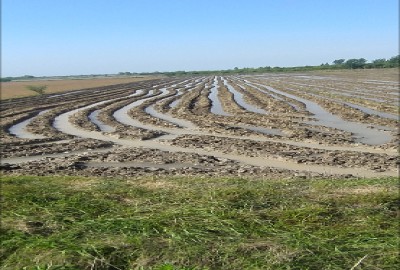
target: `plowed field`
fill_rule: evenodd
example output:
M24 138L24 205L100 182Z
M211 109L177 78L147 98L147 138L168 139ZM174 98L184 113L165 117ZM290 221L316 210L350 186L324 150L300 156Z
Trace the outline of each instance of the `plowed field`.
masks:
M237 176L270 178L285 177L373 177L397 175L397 140L399 85L398 76L385 73L384 79L377 79L378 74L367 71L361 76L352 76L351 71L320 75L312 74L276 74L171 78L145 81L91 88L61 93L1 101L2 153L2 171L7 174L24 174L47 175L59 174L108 176L173 175Z

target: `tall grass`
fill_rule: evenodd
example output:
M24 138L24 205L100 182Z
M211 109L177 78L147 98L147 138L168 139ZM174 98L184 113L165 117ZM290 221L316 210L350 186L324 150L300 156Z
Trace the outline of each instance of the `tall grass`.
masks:
M2 176L1 244L0 259L2 269L244 269L393 269L399 265L398 216L399 196L396 178L374 179L319 180L294 179L273 181L224 178L165 178L115 179L70 177Z

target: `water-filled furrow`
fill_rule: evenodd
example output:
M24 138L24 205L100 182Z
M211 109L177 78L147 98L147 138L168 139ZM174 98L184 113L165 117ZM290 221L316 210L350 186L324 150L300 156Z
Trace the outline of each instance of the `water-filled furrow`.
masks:
M88 105L74 110L68 112L69 115L67 119L72 115L78 112L83 110L88 109L107 103L115 101L120 100L126 97L120 97L122 98L117 98L105 100ZM59 129L62 124L63 121L65 121L65 113L63 114L58 116L54 118L53 125L56 129ZM142 90L136 90L138 91L128 96L127 97L132 97L139 95L144 91ZM97 118L98 122L100 122L102 121L99 121ZM101 129L100 125L99 128Z
M98 114L102 111L100 110L96 110L91 113L90 113L88 117L92 123L96 125L101 131L106 132L114 132L116 129L113 127L103 122L98 119Z
M363 82L366 82L364 83L377 84L392 85L398 87L399 87L399 82L393 81L389 81L373 80L367 80Z
M397 94L398 88L384 87L385 86L380 87L375 86L371 87L372 86L368 86L361 88L360 89L360 84L357 84L357 88L355 88L354 82L351 82L351 84L337 83L335 83L335 87L332 87L332 84L329 84L325 82L324 84L318 83L320 84L315 84L315 82L296 82L289 80L285 80L284 83L286 84L290 84L302 86L306 87L321 88L329 90L332 90L339 93L346 92L355 95L357 95L357 93L362 96L367 95L377 95L377 90L386 92L388 91L393 93L393 89Z
M330 113L315 102L281 91L265 85L261 85L270 91L287 97L296 100L305 104L308 111L313 114L313 117L317 120L315 121L305 122L309 124L325 126L342 130L353 133L355 140L366 144L375 145L384 144L389 142L394 138L386 132L369 128L368 125L360 123L346 121L339 117ZM262 84L254 83L260 85Z
M177 99L170 103L169 106L170 108L174 108L178 106L181 101L181 98L177 98Z
M293 103L287 101L283 98L268 91L266 91L255 85L246 80L245 81L246 85L247 85L259 91L260 92L264 93L272 97L273 98L286 103L297 111L301 111L302 109L297 105ZM239 85L244 91L245 89L243 86Z
M158 118L176 125L182 128L195 128L196 126L190 122L186 120L180 119L173 117L170 115L161 113L154 109L154 105L152 105L145 108L145 112L153 117Z
M393 171L388 171L380 173L364 168L342 168L335 166L328 166L318 165L314 163L310 164L297 164L297 161L289 158L288 160L279 158L279 154L273 157L263 157L259 156L249 157L238 154L227 153L224 149L218 151L212 147L202 149L202 144L195 148L189 144L184 147L168 145L168 142L150 141L143 141L132 139L121 139L117 136L96 131L89 131L76 126L68 119L75 114L81 112L78 116L82 117L82 113L101 108L105 105L94 108L92 106L97 106L107 102L112 104L113 99L109 99L90 104L90 101L85 103L90 105L75 110L64 113L56 117L54 125L61 132L72 135L85 138L94 138L105 141L110 141L122 145L132 147L141 147L160 150L161 151L174 152L178 151L235 160L243 164L263 167L267 166L285 169L315 172L325 172L349 174L365 176L398 175ZM296 145L304 144L305 147L313 145L317 149L332 149L336 150L342 148L345 150L365 149L363 151L370 153L374 151L384 151L381 149L374 149L370 146L340 146L324 145L314 141L294 142L291 137L284 137L279 129L272 129L237 123L237 127L271 135L279 135L282 137L260 136L250 134L247 136L235 136L227 134L215 134L211 131L176 128L160 128L157 126L151 126L144 121L139 125L135 125L138 121L131 124L135 127L141 127L152 130L162 130L171 134L162 137L165 139L172 139L180 135L200 135L229 138L285 143ZM171 86L167 85L165 89L159 94L155 96L153 91L149 93L152 96L140 97L146 100L152 105L146 107L146 112L155 117L168 121L172 119L165 118L169 114L161 114L154 108L158 108L153 101L172 96L168 90L172 90ZM152 164L137 164L128 162L117 165L113 164L106 164L105 166L115 167L116 166L152 166ZM102 162L89 164L89 166L102 166ZM288 96L273 93L287 100ZM161 104L165 110L167 98ZM142 100L137 106L145 107ZM179 84L174 89L174 91L179 89ZM238 89L240 93L247 94ZM62 154L59 156L64 156L69 154ZM33 158L44 158L38 156ZM187 83L184 86L190 87ZM154 91L159 91L155 87ZM180 93L186 89L182 89ZM202 98L206 98L205 94ZM190 167L194 167L192 163Z
M376 177L382 175L397 175L397 172L390 171L381 173L371 171L363 169L353 168L343 168L331 166L308 164L299 164L295 161L281 160L275 158L263 157L251 157L234 154L228 154L217 151L204 150L199 148L188 148L169 145L155 141L145 141L121 139L103 134L101 132L81 130L68 121L68 118L77 111L70 111L59 116L55 125L58 130L64 133L80 137L96 139L106 141L110 141L120 145L131 147L141 147L168 152L176 152L193 153L208 156L233 160L241 163L259 167L271 167L283 169L306 171L312 172L325 173L329 172L339 174L351 174L366 177Z
M146 98L141 99L121 108L113 113L113 117L119 122L126 125L131 126L137 126L139 122L131 118L128 114L129 111L134 108L155 97L152 93L153 92L149 92L150 96ZM165 86L164 88L160 89L161 93L160 93L155 96L159 97L167 96L169 92Z
M45 110L40 112L36 115L30 118L20 122L14 125L9 128L9 133L14 135L19 138L24 139L42 139L46 138L45 136L32 133L28 131L27 131L26 127L37 117L49 111L50 110Z
M176 118L168 114L161 113L157 111L154 107L154 104L145 108L145 112L153 117L158 118L176 125L182 128L188 128L192 129L197 127L194 124L189 121L181 119ZM169 104L170 109L177 105L180 101L180 99L178 99ZM185 90L189 91L194 89L197 85L193 85L195 86L187 86L186 85ZM179 91L175 94L175 97L181 96L183 93ZM172 103L176 103L174 104L171 106Z
M106 132L114 132L115 130L115 128L111 126L106 124L98 119L98 115L101 111L101 109L97 110L96 110L89 114L88 118L89 118L91 122L95 124L101 131ZM141 88L134 93L126 97L133 97L141 95L143 92L143 90ZM109 100L106 102L112 101L114 100ZM118 98L113 101L120 99Z
M216 115L226 116L230 116L232 115L228 113L223 110L222 105L218 97L218 87L219 89L217 78L215 76L213 86L209 95L208 96L208 97L211 101L211 110L210 108L211 113L215 114Z
M376 98L377 94L375 89L374 92L364 89L352 90L354 91L349 90L339 89L334 87L330 87L323 85L315 85L311 84L299 83L285 81L285 84L298 85L301 87L303 86L329 90L329 93L333 93L338 95L347 96L353 97L365 100L369 100L374 101L380 103L390 102L394 100L394 98L390 98L387 94L385 97L390 99L387 100L383 100L382 98Z
M339 99L336 99L323 96L313 93L309 93L307 94L316 97L320 99L324 99L332 101L336 103L343 104L348 106L359 110L367 114L375 115L380 117L389 119L398 120L399 116L392 114L379 111L360 105L354 103L343 101ZM293 91L297 91L298 90L292 88L286 87L286 89ZM364 98L362 99L366 99L368 98Z
M181 98L183 94L193 90L199 85L201 84L202 80L199 79L194 82L196 83L192 83L191 86L186 86L184 90L186 91L184 92L180 90L179 90L176 96L178 97L168 105L170 109L171 108L176 108L179 104L181 102Z
M258 108L248 103L244 100L244 95L241 93L237 91L227 82L225 78L222 78L224 84L233 95L233 97L236 103L247 111L259 114L266 114L268 113L264 110L260 108Z
M396 120L399 120L399 116L393 114L382 112L369 108L363 106L348 102L341 102L344 104L348 105L348 106L353 108L358 109L365 113L378 116L384 118Z

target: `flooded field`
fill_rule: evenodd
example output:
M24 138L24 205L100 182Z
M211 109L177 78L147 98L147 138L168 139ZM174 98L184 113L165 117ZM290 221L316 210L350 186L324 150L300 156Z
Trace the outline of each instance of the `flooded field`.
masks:
M34 174L43 175L56 174L105 176L178 175L235 176L270 178L283 177L372 177L397 175L398 111L398 74L381 70L354 73L346 71L323 74L298 73L225 76L207 76L166 78L84 89L63 94L51 94L2 101L1 111L2 141L2 172L8 174Z

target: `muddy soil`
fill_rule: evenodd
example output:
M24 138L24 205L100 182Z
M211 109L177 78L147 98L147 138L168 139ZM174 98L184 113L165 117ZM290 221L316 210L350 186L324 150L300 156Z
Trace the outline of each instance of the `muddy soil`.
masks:
M394 90L398 85L398 78L380 81L368 74L360 79L342 75L322 76L302 74L281 74L254 76L222 76L168 78L118 85L77 90L66 93L1 101L2 172L9 174L31 174L46 175L53 174L115 176L123 177L145 175L184 175L265 177L270 178L300 176L304 177L383 176L396 175L397 169L398 119L369 113L343 103L349 102L384 113L397 113L398 106L393 105L398 96ZM382 143L378 138L372 143L340 126L315 124L315 116L305 104L307 100L319 106L319 110L335 115L343 121L352 121L383 136ZM106 133L88 116L96 110L98 120L111 128ZM22 121L27 124L18 129L11 129ZM214 107L218 102L223 113L218 113ZM41 136L34 139L26 139L29 134ZM238 94L242 100L237 104ZM281 92L273 92L275 88Z

